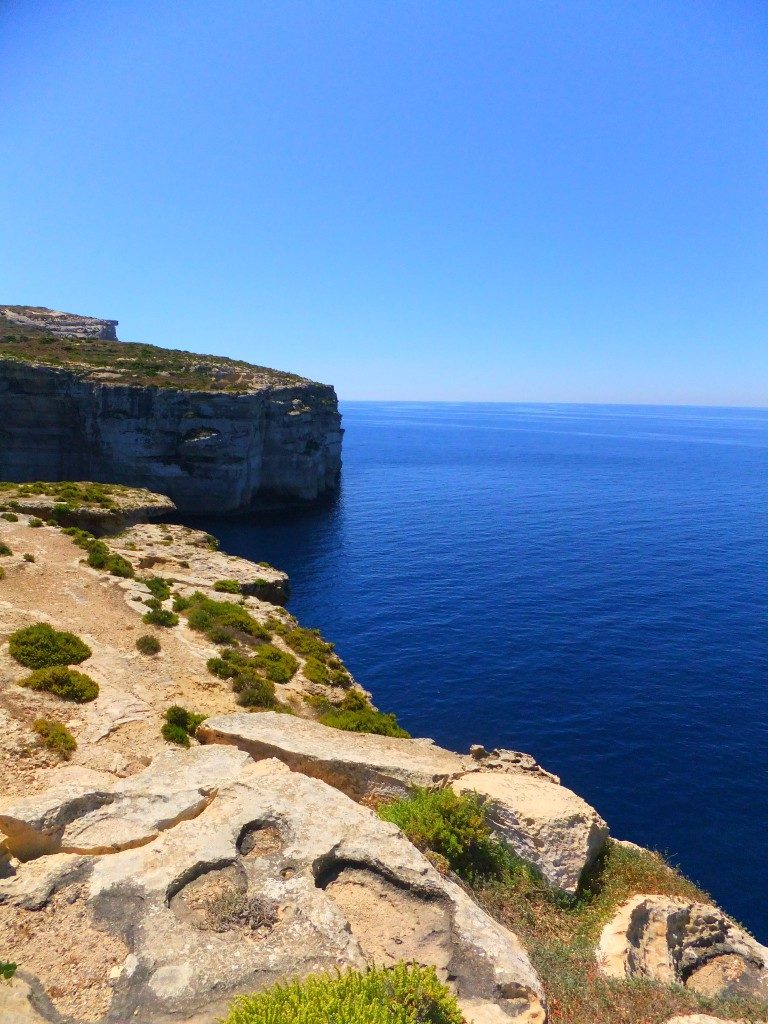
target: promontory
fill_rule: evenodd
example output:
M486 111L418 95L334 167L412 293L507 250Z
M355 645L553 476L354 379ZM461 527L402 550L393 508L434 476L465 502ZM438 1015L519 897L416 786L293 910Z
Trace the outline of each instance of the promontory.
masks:
M116 322L28 306L0 306L0 479L18 481L85 479L147 488L167 494L180 510L201 513L238 513L267 505L316 500L336 490L340 477L342 430L335 389L294 374L231 359L116 340Z

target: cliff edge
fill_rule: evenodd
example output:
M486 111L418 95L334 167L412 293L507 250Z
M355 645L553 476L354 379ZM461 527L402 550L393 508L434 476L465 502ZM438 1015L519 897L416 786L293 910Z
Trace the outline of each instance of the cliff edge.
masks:
M231 359L116 340L116 321L107 321L33 307L0 306L0 479L18 481L84 479L148 488L168 495L182 512L237 513L270 504L315 500L337 489L340 474L342 431L335 389L296 375Z

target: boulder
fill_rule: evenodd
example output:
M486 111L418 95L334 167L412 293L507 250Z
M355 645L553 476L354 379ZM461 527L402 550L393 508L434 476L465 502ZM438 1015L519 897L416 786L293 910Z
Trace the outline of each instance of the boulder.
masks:
M324 781L356 800L404 796L415 786L429 786L444 782L466 770L470 759L423 741L341 731L307 720L272 712L254 714L243 713L213 717L205 721L198 729L196 735L203 743L231 744L248 753L256 760L275 757L293 770Z
M234 995L258 989L291 976L412 959L434 965L476 1024L544 1024L546 1013L541 984L517 938L482 911L458 885L440 875L398 829L319 780L290 771L273 758L256 763L234 749L207 747L177 754L173 769L155 762L133 793L150 793L148 810L155 809L152 768L167 779L167 800L212 785L210 800L194 820L178 820L141 846L100 853L53 853L16 865L13 876L0 880L0 944L28 966L57 1013L101 1024L168 1024L172 1021L208 1024L222 1016ZM124 809L117 800L102 805L100 829L121 828ZM47 820L86 821L89 809L78 819L71 802L57 813L49 796ZM38 1008L45 1021L57 1019L42 1002Z
M456 793L475 792L486 805L490 823L498 835L523 859L535 866L554 887L570 894L575 893L583 873L592 863L604 845L608 835L608 827L596 811L572 791L540 775L517 772L481 772L465 774L451 784Z
M34 994L29 984L18 975L6 982L0 981L0 1024L47 1024L47 1019L39 1014L34 1004Z
M624 903L603 930L597 950L598 965L607 976L615 978L646 978L665 984L680 984L702 996L738 996L768 998L768 949L755 941L715 906L665 896L640 894Z

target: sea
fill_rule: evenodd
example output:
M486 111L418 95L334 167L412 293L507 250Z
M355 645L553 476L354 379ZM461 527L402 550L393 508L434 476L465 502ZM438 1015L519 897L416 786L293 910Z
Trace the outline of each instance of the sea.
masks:
M526 751L599 810L616 836L662 851L765 943L768 932L768 410L684 407L345 402L344 474L338 499L326 505L235 519L196 519L190 522L215 534L228 552L276 564L291 576L290 612L331 639L355 676L412 734L464 752L473 743Z

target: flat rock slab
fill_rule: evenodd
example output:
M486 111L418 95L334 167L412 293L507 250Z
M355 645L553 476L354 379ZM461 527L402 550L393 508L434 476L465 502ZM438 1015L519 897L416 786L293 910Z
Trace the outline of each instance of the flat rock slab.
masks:
M552 885L571 894L576 891L581 875L599 853L609 833L606 824L593 808L537 765L533 759L507 750L482 757L462 756L425 741L343 732L313 722L271 712L250 714L244 713L210 718L198 730L196 735L203 743L233 744L257 760L275 756L291 769L322 780L357 800L403 797L414 788L450 784L458 792L474 792L489 803L489 822L499 836L521 857L536 866Z
M480 771L465 775L451 784L456 793L475 792L487 806L490 822L496 832L519 856L536 867L552 885L569 894L576 893L583 872L592 864L608 837L608 826L592 807L570 790L543 777L531 774L488 772Z
M210 591L219 580L233 580L240 584L241 592L275 604L284 605L290 593L289 581L286 573L271 566L263 565L219 551L211 547L211 537L204 532L175 524L150 524L144 523L126 530L119 537L108 540L111 549L129 560L137 571L166 578L195 590ZM237 600L231 595L213 593L223 599Z
M415 786L431 786L461 774L471 766L471 759L422 741L341 731L310 721L272 712L243 713L213 717L205 721L198 729L196 735L204 744L231 744L246 752L256 760L276 757L293 770L324 781L356 800L374 797L397 797L405 795Z
M43 793L20 801L0 811L0 833L5 835L0 848L23 861L55 853L106 854L144 844L180 821L196 817L208 804L220 785L235 778L248 761L247 756L229 748L222 747L215 750L193 749L186 755L179 751L169 751L157 757L146 770L126 779L116 781L105 773L99 785L82 773L76 773Z
M704 997L729 996L768 998L768 948L759 944L732 921L716 906L656 895L639 894L623 904L603 930L597 950L597 962L604 974L613 978L645 978L664 984L680 984Z
M546 1014L541 983L517 938L482 911L461 888L439 874L397 828L319 780L292 772L275 759L255 763L234 749L207 747L179 755L173 789L187 791L219 775L212 799L194 820L179 821L140 847L99 855L55 853L16 866L14 875L0 880L0 943L12 936L18 958L37 965L35 982L49 996L54 1010L99 1024L168 1024L172 1021L208 1024L223 1016L234 995L308 973L394 962L401 944L410 958L434 966L478 1024L544 1024ZM45 928L61 914L71 915L71 927ZM66 963L68 988L62 996L57 970ZM44 1021L57 1020L51 1008L37 1007ZM221 761L221 753L240 763L237 773ZM74 963L66 957L73 947L82 951ZM189 778L182 784L185 761L189 761ZM102 946L110 955L96 955Z

